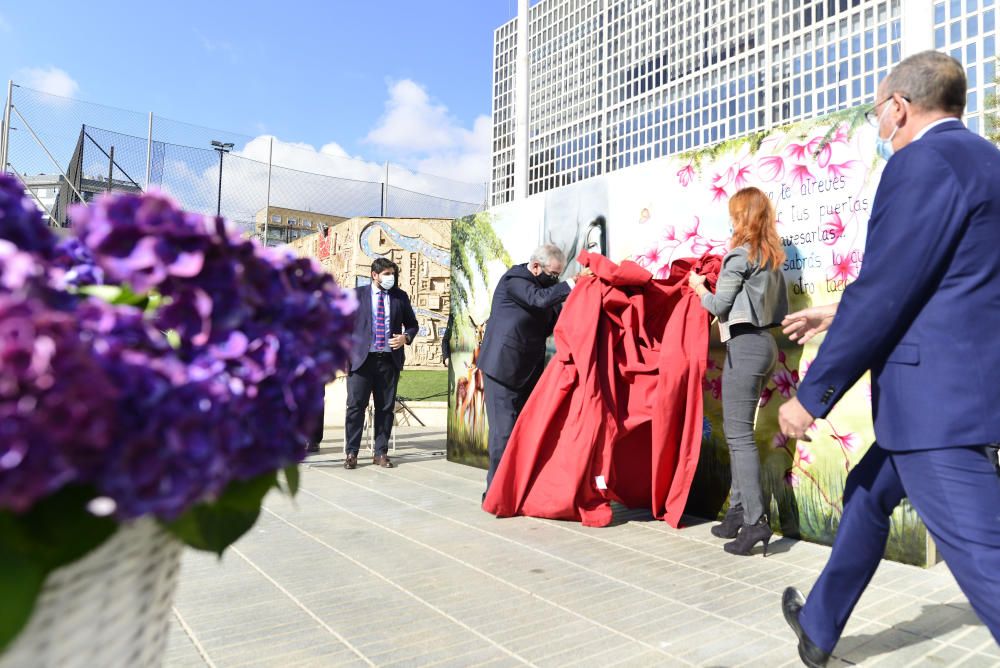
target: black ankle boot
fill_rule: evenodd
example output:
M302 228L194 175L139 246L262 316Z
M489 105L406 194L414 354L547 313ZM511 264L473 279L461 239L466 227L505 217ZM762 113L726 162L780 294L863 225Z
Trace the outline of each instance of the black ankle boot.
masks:
M743 509L741 505L737 504L736 506L730 506L723 520L718 524L711 528L712 535L721 538L733 539L737 537L739 530L743 523Z
M763 553L766 558L768 544L773 534L767 516L763 515L757 522L751 525L743 524L735 541L724 544L725 551L732 554L743 556L749 556L754 546L759 542L763 541Z

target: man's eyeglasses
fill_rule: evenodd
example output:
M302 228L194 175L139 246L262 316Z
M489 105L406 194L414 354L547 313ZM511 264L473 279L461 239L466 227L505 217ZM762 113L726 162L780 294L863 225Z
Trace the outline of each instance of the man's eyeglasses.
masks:
M876 103L872 108L865 112L864 116L867 122L874 127L878 127L879 116L876 112L880 106L893 99L895 93L881 101ZM911 102L909 98L901 95L900 97L907 102Z

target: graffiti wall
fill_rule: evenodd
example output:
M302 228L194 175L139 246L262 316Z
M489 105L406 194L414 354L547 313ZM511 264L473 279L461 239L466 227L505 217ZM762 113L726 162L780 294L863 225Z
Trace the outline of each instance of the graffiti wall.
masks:
M775 204L786 255L784 269L792 309L838 301L845 287L857 276L863 259L867 223L881 168L874 151L875 130L865 124L860 109L719 144L696 152L650 162L501 207L455 229L476 228L476 233L453 236L455 259L465 253L461 272L453 264L453 285L460 282L463 291L454 291L453 307L472 318L457 330L458 355L453 360L452 412L449 423L449 458L484 466L486 425L482 414L468 411L468 388L474 388L474 359L477 334L473 324L487 319L492 286L509 262L525 262L534 244L548 239L576 253L587 225L601 215L607 220L608 255L615 260L633 259L657 276L665 276L673 259L726 252L730 232L727 199L743 186L759 186ZM756 433L773 526L784 533L829 545L840 521L845 476L871 443L870 383L866 375L844 398L826 420L817 421L809 442L788 441L777 430L777 411L805 375L822 339L802 347L785 340L778 329L780 361L761 398ZM713 518L725 510L730 481L729 458L722 427L720 396L724 349L714 328L705 383L705 427L699 467L687 512ZM894 514L887 557L919 565L926 562L926 532L912 508L904 503ZM472 368L471 379L461 377Z

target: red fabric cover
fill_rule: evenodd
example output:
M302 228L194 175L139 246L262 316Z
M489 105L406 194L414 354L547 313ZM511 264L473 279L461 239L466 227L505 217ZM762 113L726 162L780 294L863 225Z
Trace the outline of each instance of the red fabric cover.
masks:
M499 517L518 515L582 521L587 526L607 526L612 520L611 500L633 508L648 505L656 518L678 528L698 461L703 429L703 378L706 367L710 321L696 294L687 285L687 273L695 266L714 285L722 257L711 255L674 261L668 279L654 281L650 273L630 260L617 265L603 256L582 251L578 260L596 275L579 281L566 302L554 332L557 350L520 415L482 507ZM607 489L598 489L597 476L603 476Z

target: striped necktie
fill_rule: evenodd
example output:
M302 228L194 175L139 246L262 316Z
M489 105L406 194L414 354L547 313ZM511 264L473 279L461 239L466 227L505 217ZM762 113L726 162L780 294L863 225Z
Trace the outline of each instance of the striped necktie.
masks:
M386 292L382 290L378 290L376 313L375 334L375 349L382 352L386 347L385 299Z

